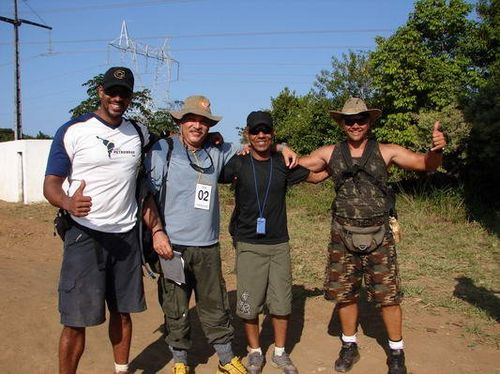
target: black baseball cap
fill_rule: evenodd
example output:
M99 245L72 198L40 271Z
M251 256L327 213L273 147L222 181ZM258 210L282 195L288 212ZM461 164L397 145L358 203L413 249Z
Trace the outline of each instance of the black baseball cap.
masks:
M112 67L107 70L103 77L102 87L106 90L107 89L114 86L121 86L126 88L133 93L134 81L134 77L132 72L129 68L123 67Z
M250 130L256 128L260 126L265 126L271 128L269 129L273 129L273 122L270 113L262 111L253 111L248 115L247 120L247 124L248 130Z

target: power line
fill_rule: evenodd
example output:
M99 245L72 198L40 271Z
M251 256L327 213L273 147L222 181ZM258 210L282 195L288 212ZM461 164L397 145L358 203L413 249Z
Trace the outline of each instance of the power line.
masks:
M23 136L22 129L21 95L20 74L19 49L19 27L23 24L27 24L47 29L52 30L52 27L27 20L18 18L18 11L17 0L14 0L14 17L13 19L6 17L0 16L0 21L12 24L14 28L14 41L15 51L14 55L15 65L15 94L14 94L16 111L15 132L14 130L15 140L22 139Z
M42 23L46 25L47 23L29 4L27 1L28 0L23 0L23 2Z
M118 8L129 8L149 6L168 5L174 3L179 3L198 2L203 0L152 0L148 1L134 1L123 3L101 4L97 4L77 7L57 8L47 9L43 11L40 11L40 13L52 13L50 14L59 13L71 13L81 11L90 11L94 12L97 10L114 10Z
M300 30L278 31L243 32L210 33L198 34L181 34L168 36L162 35L158 35L139 37L134 38L137 40L156 40L154 39L163 40L166 36L170 39L197 38L228 37L262 36L283 35L292 35L296 34L300 35L309 34L323 34L346 33L381 33L395 31L392 29L361 29L343 29L321 30ZM103 42L108 42L109 39L100 38L96 39L83 39L65 40L53 41L53 43L62 44L92 43ZM45 44L45 42L39 41L29 41L21 43L28 45ZM0 45L10 44L8 42L0 42Z

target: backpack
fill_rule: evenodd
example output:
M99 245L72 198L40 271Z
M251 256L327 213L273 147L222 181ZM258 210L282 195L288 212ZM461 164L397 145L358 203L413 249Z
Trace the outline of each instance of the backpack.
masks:
M141 141L141 163L137 179L136 197L137 201L137 217L139 236L139 242L143 266L148 277L155 279L157 274L161 274L161 269L159 263L159 258L152 244L152 234L148 227L143 223L142 214L145 199L151 192L147 186L147 178L146 171L144 167L144 161L145 155L160 138L154 136L146 146L144 146L144 138L142 132L139 127L134 121L130 120L138 133ZM162 177L162 183L159 191L153 196L160 215L163 227L165 223L163 216L163 204L165 200L166 192L166 180L171 157L173 149L173 141L168 134L163 135L168 145L166 159L167 165L165 173Z
M394 190L388 185L369 173L365 168L369 160L373 155L375 148L378 144L376 140L370 138L363 153L359 164L353 164L348 146L347 141L340 142L340 148L342 156L348 168L341 175L341 180L335 187L335 191L338 192L344 183L351 178L356 178L357 174L363 172L368 178L369 182L378 188L385 195L385 209L389 219L389 226L396 244L400 242L402 237L402 233L401 228L397 219L398 217L396 207L396 198ZM357 235L359 237L366 238L370 237L374 238L378 235L374 244L379 245L382 238L379 234L355 232L344 227L345 230L341 231L348 233L344 237L352 238ZM344 240L345 243L351 240ZM362 245L367 245L367 242Z
M347 166L347 170L342 172L339 183L335 185L335 191L338 192L343 185L348 179L355 178L360 173L364 173L367 177L370 183L379 189L384 194L386 203L386 212L389 217L397 218L397 213L395 204L396 202L394 190L389 186L368 172L365 167L373 154L376 146L378 146L378 143L375 139L369 138L366 147L363 152L360 162L357 164L353 164L348 146L347 141L344 141L339 144L342 156Z

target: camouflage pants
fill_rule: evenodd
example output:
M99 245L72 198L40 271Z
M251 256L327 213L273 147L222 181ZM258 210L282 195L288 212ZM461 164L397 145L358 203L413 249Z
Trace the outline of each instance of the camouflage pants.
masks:
M331 235L331 241L328 248L328 259L325 274L325 299L334 300L339 303L349 303L358 301L360 288L363 280L368 296L368 301L373 301L382 306L395 305L400 304L402 297L395 244L389 228L386 233L382 244L375 250L366 254L350 252L345 246L337 229L332 224Z

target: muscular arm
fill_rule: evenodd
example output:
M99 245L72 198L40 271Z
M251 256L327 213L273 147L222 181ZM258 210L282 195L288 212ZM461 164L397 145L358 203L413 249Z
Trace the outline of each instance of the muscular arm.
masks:
M310 172L307 178L306 177L306 182L312 183L315 184L322 182L330 176L328 172L325 169L324 171L318 172Z
M381 152L388 166L394 164L406 170L423 171L434 171L442 164L442 153L431 151L424 154L411 151L395 144L384 144L380 146Z
M72 215L78 217L83 217L89 214L92 205L90 196L83 196L83 191L86 185L84 180L81 181L80 185L71 198L63 190L62 185L66 178L53 175L47 175L44 180L43 191L45 198L54 206L67 210Z
M404 169L419 171L435 171L442 163L442 151L446 145L446 139L440 125L439 121L436 121L433 126L432 133L432 145L431 150L424 154L410 151L398 145L393 144L381 145L380 149L381 151L387 166L389 166L393 163Z
M327 170L328 163L335 146L331 145L325 146L313 151L310 155L299 158L299 165L300 165L314 172L322 172Z

